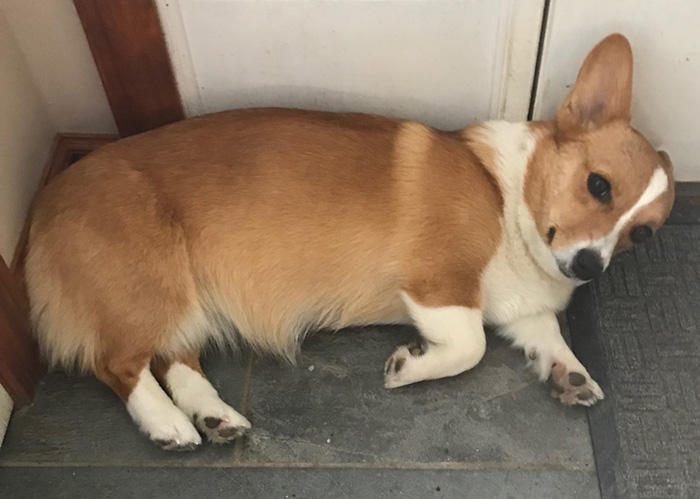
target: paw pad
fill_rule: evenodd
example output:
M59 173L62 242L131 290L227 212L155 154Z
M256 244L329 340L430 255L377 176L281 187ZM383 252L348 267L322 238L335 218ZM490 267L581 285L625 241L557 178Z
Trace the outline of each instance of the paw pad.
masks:
M414 357L418 357L422 356L425 352L424 348L419 344L417 343L408 347L410 355Z
M193 418L197 426L202 433L206 434L211 442L218 444L228 443L246 434L250 427L250 423L242 416L237 413L232 409L230 409L230 414L220 417L209 416L203 417L196 413Z
M418 356L410 353L410 348L414 348L407 346L400 346L389 358L386 363L384 371L385 377L385 388L394 388L408 384L413 382L406 377L408 371L411 371L411 365Z
M221 422L221 419L214 417L204 417L204 422L207 428L213 429L217 427Z
M566 366L555 362L548 381L553 389L552 395L565 404L570 405L574 405L579 404L589 406L604 398L604 395L597 383L582 373L578 372L567 372Z
M227 427L222 429L218 431L218 435L223 439L234 439L238 438L242 436L246 433L248 429L244 427L238 427L233 426Z
M586 382L586 378L583 374L575 372L571 372L568 377L569 381L570 384L574 386L581 386L585 384Z

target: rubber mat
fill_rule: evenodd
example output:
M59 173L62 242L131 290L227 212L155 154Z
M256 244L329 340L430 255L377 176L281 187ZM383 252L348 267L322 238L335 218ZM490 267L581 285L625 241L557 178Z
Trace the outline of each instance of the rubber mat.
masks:
M601 494L603 498L682 499L700 498L700 216L700 208L691 207L674 211L668 222L651 241L617 257L607 272L596 282L578 289L568 313L574 351L606 393L606 399L588 411L588 415Z

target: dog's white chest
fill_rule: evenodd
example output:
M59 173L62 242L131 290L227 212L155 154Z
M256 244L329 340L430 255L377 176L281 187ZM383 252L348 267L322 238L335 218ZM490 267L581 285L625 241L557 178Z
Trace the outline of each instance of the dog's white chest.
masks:
M502 122L491 122L482 131L482 140L498 152L495 172L504 197L502 242L482 276L483 317L487 324L504 325L524 317L546 312L559 312L566 306L575 286L567 279L556 279L545 272L535 261L526 246L526 240L542 245L539 234L524 201L524 181L529 159L535 148L536 139L531 129L527 125ZM548 249L539 248L540 252L548 253Z
M483 310L485 323L496 325L503 325L523 317L545 312L557 312L562 310L567 304L574 287L571 283L550 278L527 256L525 248L506 240L502 243L493 259L488 266L482 280Z

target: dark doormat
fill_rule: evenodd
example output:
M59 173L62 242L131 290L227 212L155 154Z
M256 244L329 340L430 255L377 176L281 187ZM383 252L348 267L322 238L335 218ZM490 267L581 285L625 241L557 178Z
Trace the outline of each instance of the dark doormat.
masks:
M696 205L674 210L668 222L649 243L617 257L605 275L596 282L578 289L568 313L574 351L603 389L607 398L588 411L598 477L603 499L615 498L700 499L700 211Z

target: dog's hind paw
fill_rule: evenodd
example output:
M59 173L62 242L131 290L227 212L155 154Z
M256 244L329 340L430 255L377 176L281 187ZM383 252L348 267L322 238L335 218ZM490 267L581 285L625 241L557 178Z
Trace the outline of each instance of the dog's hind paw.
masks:
M215 410L204 411L200 414L195 414L193 418L196 425L202 433L204 433L212 443L222 444L231 442L236 439L246 434L251 427L250 423L247 419L225 403L221 402Z
M423 349L418 345L405 345L398 348L389 358L386 362L384 367L385 383L385 388L396 388L420 381L424 379L419 372L419 364L417 361L424 353Z
M188 451L196 449L202 442L201 437L195 428L186 417L179 412L169 420L165 421L161 421L159 425L152 425L147 431L151 440L165 450Z

